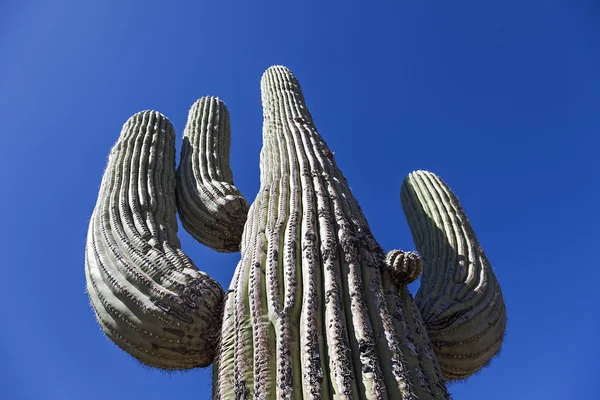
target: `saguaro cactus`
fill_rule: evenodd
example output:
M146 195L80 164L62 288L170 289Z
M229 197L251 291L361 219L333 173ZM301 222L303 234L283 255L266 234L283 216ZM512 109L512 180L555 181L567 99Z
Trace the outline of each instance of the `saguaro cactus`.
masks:
M234 185L228 161L229 129L227 109L217 98L202 98L192 107L186 129L180 166L175 180L172 127L158 112L138 113L125 124L121 137L113 149L90 225L86 250L86 274L88 290L99 323L110 338L143 363L173 370L213 364L213 399L330 399L448 399L446 380L465 378L482 368L500 349L506 321L505 309L499 285L454 194L437 176L420 170L410 175L402 185L401 198L419 254L394 250L386 255L377 243L329 148L316 130L296 78L286 67L274 66L265 71L261 83L264 119L260 191L249 208ZM175 201L185 228L199 241L219 251L242 251L229 290L224 294L218 284L197 269L181 251L176 236ZM421 287L414 300L406 287L424 269Z

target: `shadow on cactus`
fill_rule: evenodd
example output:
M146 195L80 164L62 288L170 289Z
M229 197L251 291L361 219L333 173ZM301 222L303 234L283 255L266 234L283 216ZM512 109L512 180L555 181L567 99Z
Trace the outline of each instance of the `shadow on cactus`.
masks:
M500 287L456 197L440 179L427 171L412 172L402 185L401 199L419 254L394 250L385 254L370 231L368 223L324 140L317 132L295 76L283 66L269 67L261 81L264 117L260 191L250 207L234 185L229 163L229 116L224 104L216 98L204 97L193 105L187 122L180 164L175 170L175 134L169 121L158 112L144 111L129 118L111 152L88 232L85 267L88 293L98 321L107 336L142 363L164 369L186 369L213 365L213 399L330 399L449 399L446 381L466 378L484 367L500 349L506 324L506 313ZM176 209L185 229L201 243L221 252L241 251L241 256L227 293L181 251L177 234ZM406 288L423 270L420 289L414 299Z

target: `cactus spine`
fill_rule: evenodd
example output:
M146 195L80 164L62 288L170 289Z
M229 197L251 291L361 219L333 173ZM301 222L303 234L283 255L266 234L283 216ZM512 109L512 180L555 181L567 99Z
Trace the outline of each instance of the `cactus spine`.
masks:
M242 251L228 293L194 267L179 249L174 218L174 165L172 159L172 127L159 113L147 114L161 123L136 123L145 113L132 117L112 152L91 223L86 250L86 275L91 299L100 324L111 339L142 362L163 368L181 368L205 365L213 359L213 399L449 399L445 379L463 378L482 368L499 349L505 326L505 309L497 282L454 195L433 174L412 173L402 186L402 202L422 260L415 254L395 250L386 255L374 238L358 204L327 145L316 130L295 76L283 66L269 67L261 81L264 118L260 190L250 208L234 186L228 163L229 139L228 113L223 103L213 98L202 98L192 108L184 136L184 147L177 176L177 205L184 227L199 241L219 251ZM423 262L424 280L415 302L405 286L420 274ZM155 235L147 221L164 217L168 232ZM153 181L160 174L163 190L142 190L141 180ZM117 221L116 228L108 227L109 233L121 229L127 233L108 240L104 221ZM189 337L189 349L165 345L170 339ZM167 160L158 166L135 155L160 157L159 149ZM167 143L162 147L135 150L137 143ZM178 271L177 291L169 285L173 270ZM156 305L144 308L128 300L133 292L141 304ZM422 176L436 183L422 186ZM147 205L161 203L160 211ZM218 351L211 348L218 336Z

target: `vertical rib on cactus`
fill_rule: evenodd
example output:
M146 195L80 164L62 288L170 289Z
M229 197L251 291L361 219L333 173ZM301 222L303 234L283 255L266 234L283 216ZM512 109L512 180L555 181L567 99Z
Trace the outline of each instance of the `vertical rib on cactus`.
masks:
M248 210L248 204L234 184L229 162L230 134L229 114L224 103L217 98L205 97L198 100L190 109L185 131L180 163L177 172L177 208L184 228L199 242L215 250L223 252L239 252L241 237Z
M401 192L402 204L418 250L424 261L424 270L420 288L417 294L416 299L442 370L447 379L460 379L468 377L485 366L500 349L506 325L506 312L502 295L498 282L457 198L441 179L429 172L418 171L410 174L404 181Z
M99 324L110 339L144 364L166 369L182 369L209 365L212 361L220 328L223 292L219 284L198 269L180 249L175 215L175 136L170 122L158 112L145 111L132 116L124 125L119 139L113 148L103 178L96 206L90 221L86 246L85 263L87 290Z
M214 363L214 398L341 399L449 399L442 375L430 345L418 310L405 286L399 287L391 277L392 268L386 264L384 253L371 234L368 224L327 146L316 130L307 108L298 81L287 68L276 66L268 69L263 76L261 84L264 119L260 191L250 209L242 238L241 257L225 303L220 351Z

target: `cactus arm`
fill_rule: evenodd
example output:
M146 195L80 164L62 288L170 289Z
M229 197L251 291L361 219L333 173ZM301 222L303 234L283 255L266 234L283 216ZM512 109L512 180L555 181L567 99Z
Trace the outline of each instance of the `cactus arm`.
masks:
M385 291L388 307L393 314L393 324L399 336L399 345L407 368L405 381L412 383L410 389L418 399L446 399L450 397L445 384L445 379L439 366L425 329L424 329L419 311L406 285L397 285L397 276L392 268L383 269L383 287Z
M341 399L449 399L445 383L410 294L391 279L385 266L385 255L371 234L368 224L327 146L315 128L297 80L286 67L275 66L268 69L261 80L264 119L260 191L250 209L242 237L241 256L224 308L224 322L222 336L219 353L213 368L214 398ZM398 304L403 308L405 321L399 324L395 314ZM233 334L227 327L232 324L237 328Z
M499 284L457 198L443 181L432 173L417 170L406 177L401 190L401 201L418 251L424 261L424 270L420 288L415 299L419 307L442 370L447 379L463 379L483 368L500 349L504 335L506 323L506 311Z
M203 96L190 109L184 135L180 163L176 173L177 185L177 206L184 229L201 243L217 251L224 252L239 252L241 237L248 210L248 204L239 191L233 184L233 177L229 163L230 135L229 113L224 103L217 98Z
M391 278L399 287L406 286L418 278L421 273L422 269L421 261L417 253L411 252L405 252L401 250L391 250L386 257L386 264L389 268Z
M88 292L97 320L107 336L121 348L144 364L165 369L182 369L209 365L212 361L220 328L223 291L219 284L200 271L180 249L175 214L175 136L170 122L158 112L145 111L132 116L124 125L119 139L111 151L89 227L85 255L85 272Z

